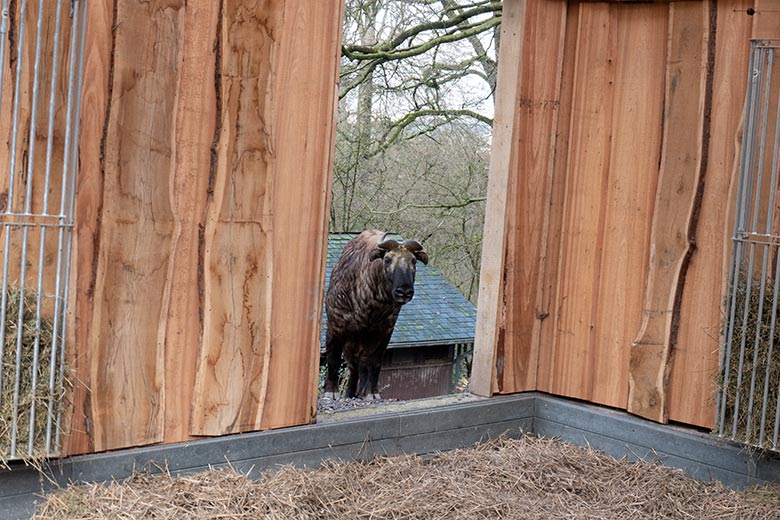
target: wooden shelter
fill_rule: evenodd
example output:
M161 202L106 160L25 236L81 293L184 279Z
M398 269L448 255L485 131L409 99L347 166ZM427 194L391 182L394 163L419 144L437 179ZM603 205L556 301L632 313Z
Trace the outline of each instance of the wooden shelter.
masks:
M89 3L68 329L68 362L73 382L63 456L309 423L314 420L342 16L341 0L223 0L212 2L114 0ZM505 0L472 390L482 395L538 390L624 409L657 421L711 426L713 418L713 372L717 369L730 194L735 176L750 37L780 37L780 0L726 0L640 3L551 0ZM12 92L16 75L13 52L6 59L5 92ZM31 1L26 16L52 18L48 2L40 14ZM27 89L33 64L24 62L19 84ZM14 2L9 24L19 23L19 2ZM8 131L8 117L2 112L0 132ZM10 145L3 138L0 157Z
M711 427L714 419L715 377L719 362L720 334L735 187L751 38L780 37L780 3L774 1L747 2L719 0L707 2L576 2L539 1L505 2L496 109L477 329L473 391L484 395L539 390L623 409L657 421Z

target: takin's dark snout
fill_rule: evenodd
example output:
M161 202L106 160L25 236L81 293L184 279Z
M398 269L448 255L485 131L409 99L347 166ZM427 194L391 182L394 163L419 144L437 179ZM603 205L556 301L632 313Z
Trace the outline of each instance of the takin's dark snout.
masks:
M326 353L328 372L324 387L326 397L335 398L338 388L338 375L342 354L349 368L349 376L344 397L379 398L378 382L381 360L389 342L402 305L413 299L417 260L428 264L428 256L420 243L414 240L397 241L378 231L365 231L348 242L333 269L325 302L328 325L326 340Z

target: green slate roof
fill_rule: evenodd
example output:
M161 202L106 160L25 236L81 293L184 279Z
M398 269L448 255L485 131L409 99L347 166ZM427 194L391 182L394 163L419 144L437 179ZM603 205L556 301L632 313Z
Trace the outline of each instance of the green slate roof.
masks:
M428 266L418 262L415 285L415 295L412 301L403 306L388 348L463 343L474 342L476 315L476 308L432 265L436 260L432 258ZM329 234L325 287L326 292L329 285L331 272L347 241L356 236L356 232L347 234ZM323 308L323 318L321 336L321 350L325 347L326 316Z

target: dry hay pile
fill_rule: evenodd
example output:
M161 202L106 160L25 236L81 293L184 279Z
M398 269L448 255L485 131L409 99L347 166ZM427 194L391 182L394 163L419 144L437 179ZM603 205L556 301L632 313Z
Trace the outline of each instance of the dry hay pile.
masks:
M725 432L730 435L733 428L737 394L739 394L739 406L736 422L736 438L750 444L759 445L762 413L765 417L762 447L773 449L774 427L778 404L778 392L780 388L780 300L777 309L776 326L772 331L771 323L774 294L774 281L767 278L762 299L760 281L752 276L749 296L744 272L739 278L734 300L734 324L728 363L728 378L725 390L726 405L724 421ZM766 410L762 410L765 386L768 394ZM716 382L723 392L722 372ZM727 335L726 324L727 315L724 319L723 333ZM740 349L743 339L745 345L744 354Z
M189 519L226 518L235 519L265 518L274 519L509 519L597 519L614 518L637 519L681 518L700 519L764 519L780 517L780 488L760 488L749 491L733 491L718 483L704 483L684 477L680 471L655 464L619 461L595 451L547 439L525 437L519 440L501 439L472 448L441 453L425 460L417 456L398 456L375 459L369 462L329 463L320 469L309 471L288 466L265 474L257 482L230 470L210 471L189 476L149 475L138 474L121 483L73 486L50 495L33 518L39 519L112 518Z
M59 369L55 371L55 390L53 395L49 388L53 334L53 327L50 320L37 318L37 292L24 290L21 330L21 352L18 396L16 392L20 292L18 288L10 287L7 292L6 317L2 363L2 387L0 393L0 467L10 458L14 417L17 416L15 458L34 460L45 456L46 432L49 402L53 398L52 411L55 419L64 390ZM32 456L29 451L30 413L34 403L35 411ZM38 363L36 373L36 386L33 391L33 373L36 338L38 345ZM55 359L55 369L59 364Z

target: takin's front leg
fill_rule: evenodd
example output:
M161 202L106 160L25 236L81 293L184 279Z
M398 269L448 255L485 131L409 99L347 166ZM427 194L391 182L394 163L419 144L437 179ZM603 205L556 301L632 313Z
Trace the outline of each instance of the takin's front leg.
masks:
M323 393L323 398L337 399L339 390L339 372L341 367L342 359L343 341L332 337L329 334L327 339L326 346L327 376L324 384Z

